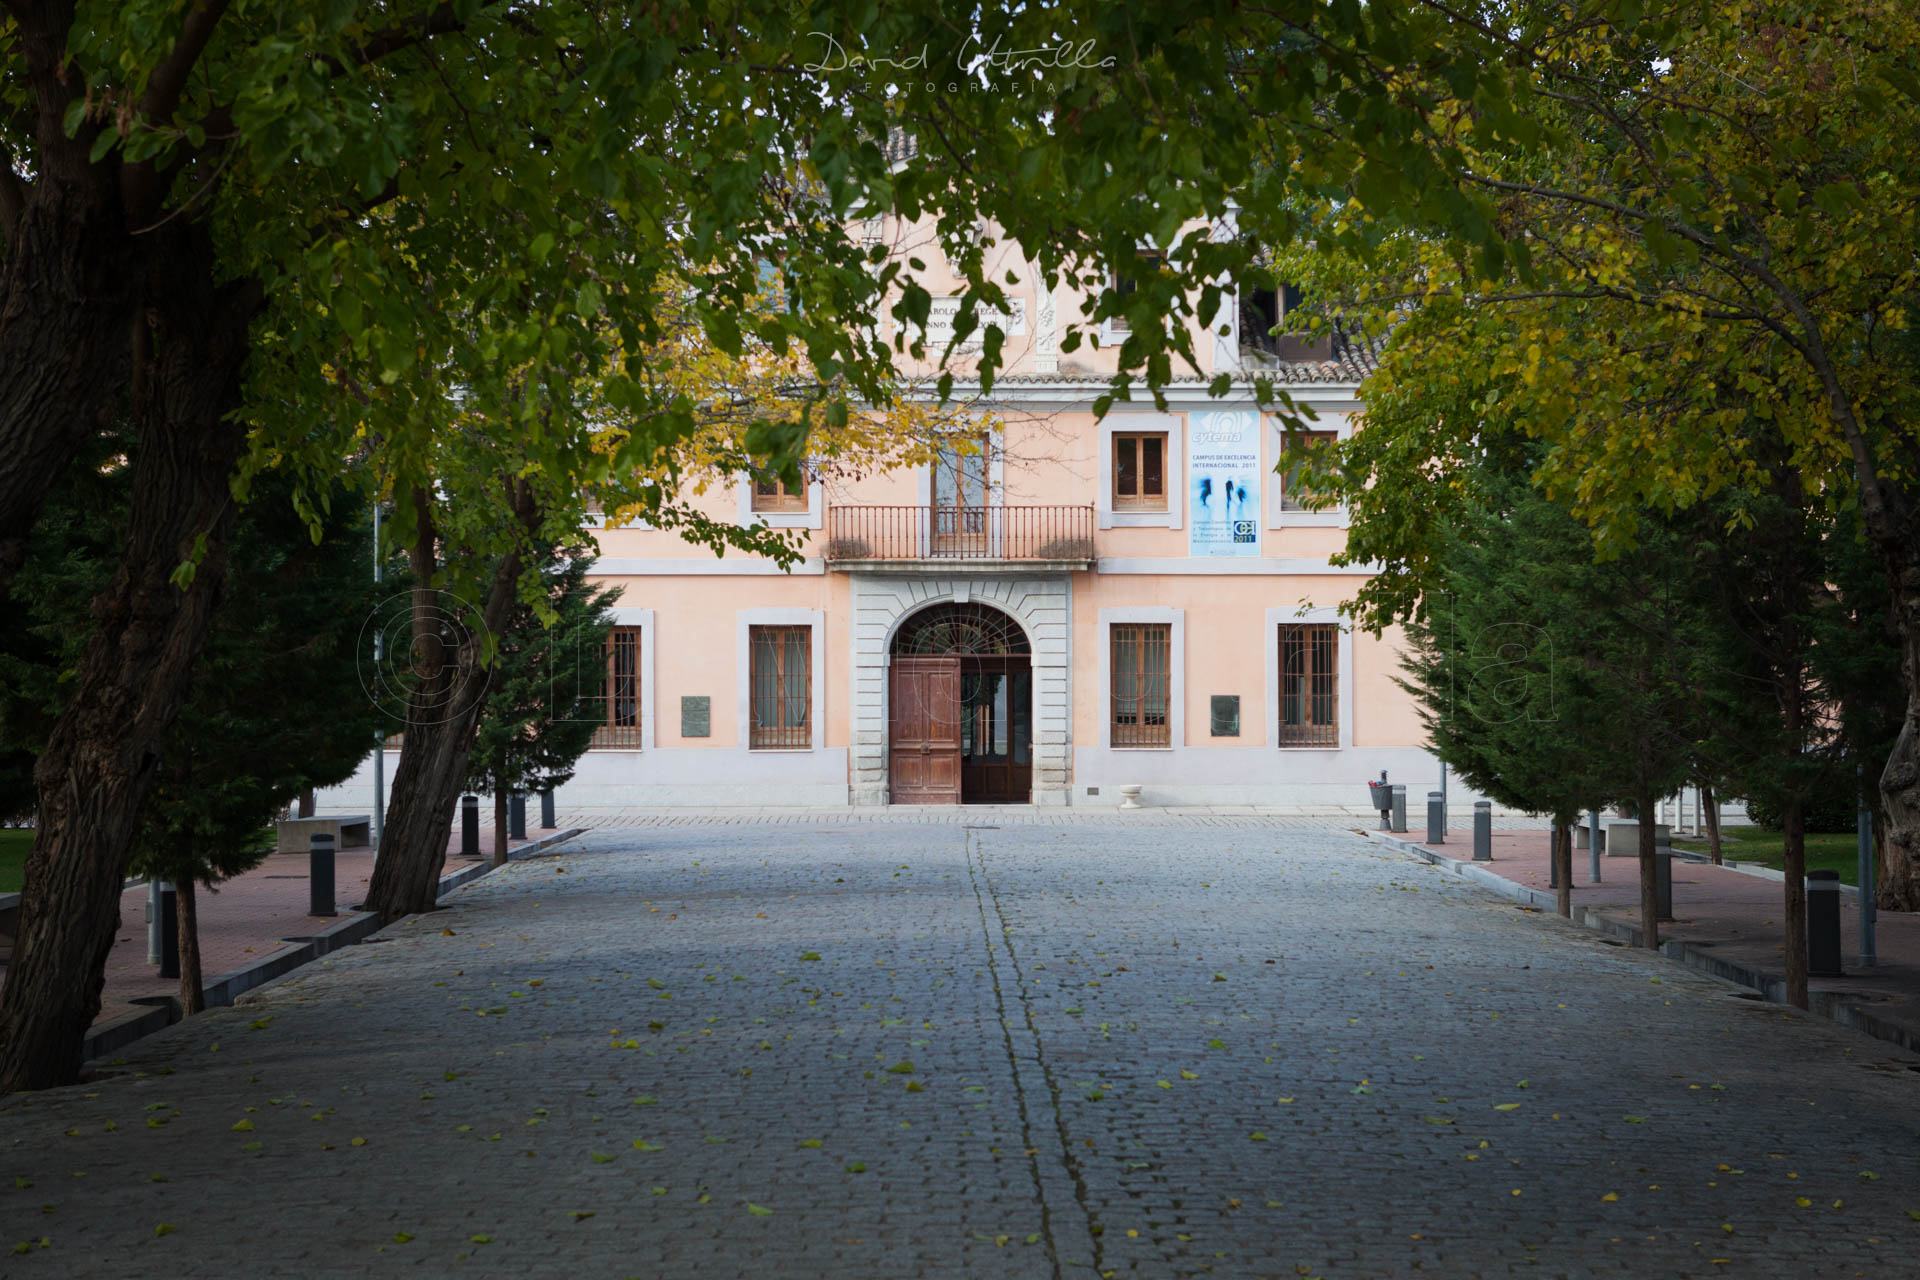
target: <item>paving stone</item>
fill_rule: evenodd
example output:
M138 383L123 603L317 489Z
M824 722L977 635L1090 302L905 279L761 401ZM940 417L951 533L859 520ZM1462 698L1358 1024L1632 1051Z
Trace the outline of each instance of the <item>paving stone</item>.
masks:
M1329 823L1290 816L970 824L718 821L602 830L459 891L449 906L150 1039L88 1085L0 1102L0 1250L45 1236L50 1246L0 1257L9 1275L1059 1276L1905 1275L1920 1233L1914 1061L1833 1025L1731 997L1731 989L1485 894Z

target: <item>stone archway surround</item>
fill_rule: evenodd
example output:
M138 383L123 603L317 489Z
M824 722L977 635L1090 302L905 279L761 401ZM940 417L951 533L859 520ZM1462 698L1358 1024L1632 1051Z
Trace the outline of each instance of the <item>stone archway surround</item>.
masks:
M1071 582L1065 575L1042 577L990 577L959 574L900 575L852 573L852 743L848 800L855 805L888 804L888 657L894 635L907 616L930 604L978 602L1000 609L1020 623L1032 647L1033 695L1033 804L1067 805L1071 783Z

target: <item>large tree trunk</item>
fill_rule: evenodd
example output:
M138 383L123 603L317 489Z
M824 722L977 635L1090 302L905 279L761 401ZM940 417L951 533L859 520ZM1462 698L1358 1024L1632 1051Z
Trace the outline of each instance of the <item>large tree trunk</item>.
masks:
M1807 904L1805 877L1805 842L1804 801L1797 795L1787 801L1783 810L1784 952L1788 1003L1803 1010L1808 1007Z
M86 119L73 139L66 138L63 119L68 103L85 90L84 78L68 70L66 44L71 11L19 18L16 52L23 55L38 104L34 178L18 216L0 230L6 248L4 280L0 280L0 599L25 559L28 540L47 495L82 443L118 408L128 375L130 346L141 296L140 249L128 231L119 191L117 160L90 163L88 153L101 125Z
M163 738L186 699L194 661L206 642L223 582L234 505L228 483L244 446L245 428L232 416L241 403L241 375L260 292L254 281L214 288L214 248L206 231L182 220L152 235L149 326L152 336L151 364L145 373L128 535L116 576L94 603L95 629L77 665L69 701L35 767L38 827L26 870L19 933L0 1000L0 1092L71 1083L79 1075L83 1034L99 1011L105 961L117 928L120 888ZM185 586L175 585L175 572L205 538L200 562Z
M1642 945L1648 949L1659 948L1658 915L1655 878L1657 839L1655 824L1654 796L1648 794L1636 798L1638 841L1638 861L1640 877L1640 910L1642 921Z
M179 1000L183 1014L189 1016L204 1012L205 1000L202 961L197 930L196 878L189 874L175 881L176 895L179 969L180 973Z
M1890 911L1920 911L1920 548L1915 548L1911 563L1898 574L1904 586L1895 596L1895 609L1902 635L1903 674L1907 692L1906 717L1879 781L1884 828L1884 871L1876 891L1877 906Z
M1701 802L1711 861L1716 865L1724 864L1717 794L1711 784L1701 783L1700 788Z
M428 492L414 491L418 533L410 553L416 586L413 590L413 664L419 681L410 695L400 763L395 773L381 848L364 907L386 921L434 909L453 818L467 770L477 719L483 710L488 679L475 635L443 636L438 594L432 586L439 554ZM479 621L497 633L511 615L521 558L509 553L498 563Z

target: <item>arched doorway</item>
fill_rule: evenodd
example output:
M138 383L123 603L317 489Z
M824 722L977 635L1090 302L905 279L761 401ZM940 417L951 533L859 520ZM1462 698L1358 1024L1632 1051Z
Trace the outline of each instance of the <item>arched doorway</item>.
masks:
M1018 623L1000 610L978 603L933 605L907 618L897 631L891 649L889 737L889 796L894 803L1027 803L1032 797L1032 667L1030 642Z

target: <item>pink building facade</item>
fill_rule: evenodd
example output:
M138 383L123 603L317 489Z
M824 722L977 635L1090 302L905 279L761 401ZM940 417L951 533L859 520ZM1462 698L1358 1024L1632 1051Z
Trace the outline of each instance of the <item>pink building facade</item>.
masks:
M1084 294L1046 289L1015 247L988 249L989 277L1007 279L1005 370L969 408L997 424L982 451L851 482L815 478L796 494L772 484L717 486L703 497L711 514L802 531L806 558L789 572L758 558L714 554L647 527L599 530L598 580L621 587L606 728L563 793L563 803L597 805L1119 804L1121 786L1139 785L1143 804L1363 805L1362 782L1386 769L1418 799L1438 773L1411 700L1398 686L1398 637L1356 634L1336 613L1365 574L1328 563L1345 542L1345 513L1309 511L1285 482L1281 426L1253 400L1255 374L1272 377L1317 415L1316 432L1345 436L1358 409L1365 353L1264 335L1281 300L1254 298L1226 307L1215 332L1193 331L1203 367L1167 388L1164 411L1146 399L1094 416L1123 334L1083 320ZM892 247L931 264L920 276L936 297L928 348L947 341L957 289L931 236ZM1060 341L1072 324L1102 343L1063 354ZM1229 396L1209 397L1206 384L1220 371L1236 380Z

